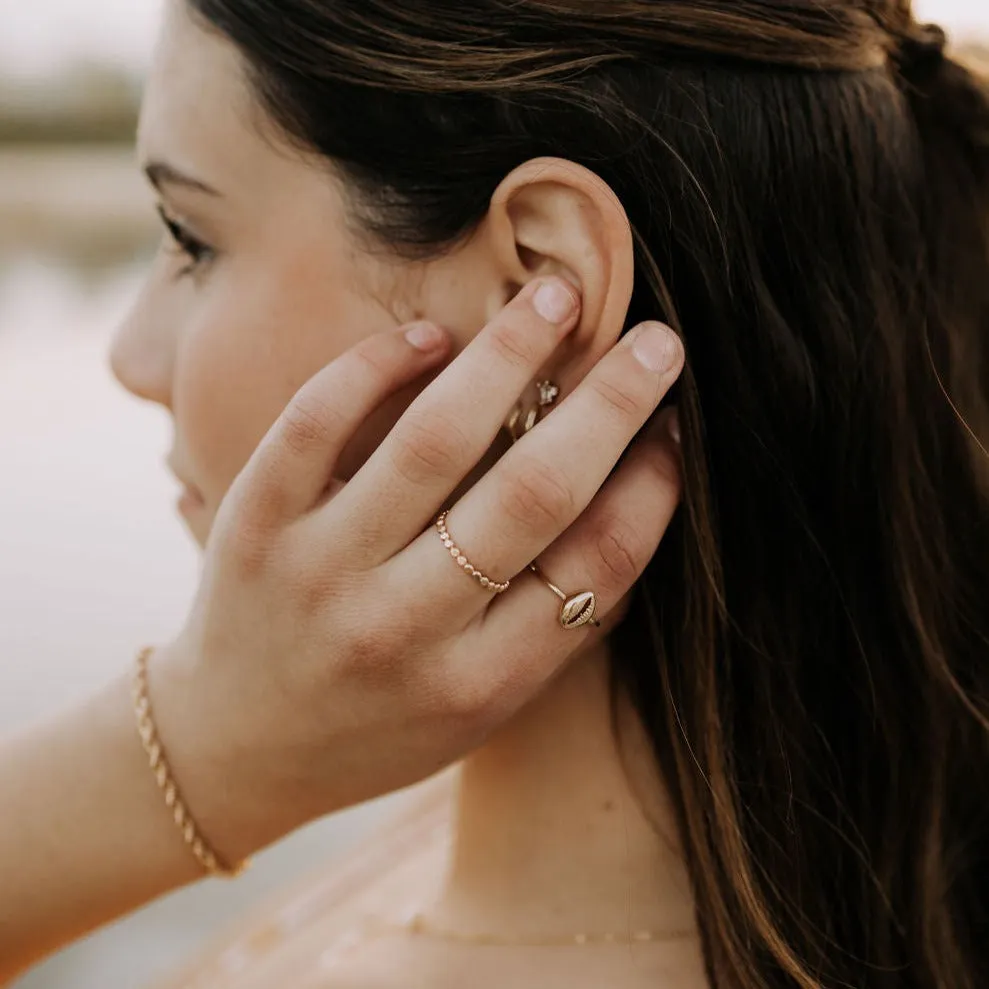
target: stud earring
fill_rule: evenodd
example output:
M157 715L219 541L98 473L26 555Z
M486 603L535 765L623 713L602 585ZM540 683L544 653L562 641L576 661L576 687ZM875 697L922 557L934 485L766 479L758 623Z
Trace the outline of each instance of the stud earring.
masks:
M560 388L554 383L548 380L536 381L538 396L537 403L526 407L525 403L520 401L513 411L508 421L507 427L513 442L517 442L526 434L531 431L544 416L547 409L554 405L560 394Z

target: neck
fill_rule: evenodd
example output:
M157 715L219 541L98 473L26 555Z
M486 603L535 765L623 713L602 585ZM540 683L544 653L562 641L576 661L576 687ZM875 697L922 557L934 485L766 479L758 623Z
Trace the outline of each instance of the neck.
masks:
M581 655L542 697L514 719L464 764L460 783L451 862L446 884L430 918L445 928L500 936L523 935L559 936L579 933L680 932L694 929L693 904L672 813L641 726L627 705L619 705L620 746L613 725L608 684L607 647L604 642Z

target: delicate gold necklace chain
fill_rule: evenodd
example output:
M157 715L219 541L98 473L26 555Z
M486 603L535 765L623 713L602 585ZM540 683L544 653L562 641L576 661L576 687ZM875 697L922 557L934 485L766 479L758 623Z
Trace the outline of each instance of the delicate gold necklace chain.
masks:
M495 946L560 947L598 945L625 945L683 940L696 937L696 930L651 931L647 930L632 930L623 932L585 933L551 936L472 934L443 928L427 921L423 914L419 913L404 922L379 922L381 927L406 933L414 936L474 945Z

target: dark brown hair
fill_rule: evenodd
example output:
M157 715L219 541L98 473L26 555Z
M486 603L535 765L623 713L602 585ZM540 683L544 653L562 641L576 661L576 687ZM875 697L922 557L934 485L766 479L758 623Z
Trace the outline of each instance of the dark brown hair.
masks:
M630 617L614 635L616 681L638 704L679 809L712 984L727 989L797 986L985 989L989 980L989 457L977 437L989 437L989 93L982 81L944 53L941 32L915 24L907 0L189 0L199 15L240 46L262 106L291 139L332 159L352 185L355 215L371 239L404 256L434 256L462 241L485 215L493 190L516 165L541 154L565 157L593 169L615 190L632 220L637 278L628 323L662 317L684 336L689 364L676 394L684 432L685 506L638 587Z

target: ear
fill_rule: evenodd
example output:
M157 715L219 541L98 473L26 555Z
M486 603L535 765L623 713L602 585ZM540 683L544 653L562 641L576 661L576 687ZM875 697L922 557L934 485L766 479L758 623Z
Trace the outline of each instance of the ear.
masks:
M491 319L529 280L553 273L568 280L579 289L583 306L580 322L561 350L560 363L546 370L567 393L618 340L625 325L633 287L633 240L628 216L614 192L600 177L581 165L563 159L546 157L531 160L514 169L496 189L480 234L499 281L486 301L487 319Z

